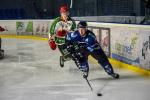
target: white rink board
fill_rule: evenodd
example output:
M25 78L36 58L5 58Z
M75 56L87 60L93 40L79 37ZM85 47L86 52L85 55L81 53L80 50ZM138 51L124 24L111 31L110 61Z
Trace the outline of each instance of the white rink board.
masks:
M16 21L14 20L0 20L0 26L6 30L7 31L0 32L0 34L16 34Z
M111 53L113 58L117 59L126 63L143 67L147 69L150 69L150 61L149 61L145 59L150 59L150 54L148 54L149 50L150 50L149 45L149 38L148 38L150 35L150 30L146 28L147 29L143 28L127 27L115 27L117 28L112 28L111 31ZM143 48L143 44L145 40L145 43L147 39L147 43L146 47L147 46L145 50L146 56L146 57L144 60L142 55ZM147 31L147 32L145 31L146 29Z
M106 28L110 29L110 47L111 57L121 61L129 64L138 66L143 68L146 69L150 70L150 35L150 26L148 25L139 25L125 24L121 24L103 23L89 22L88 25L90 26L99 27L101 31L101 29Z
M150 30L150 26L148 25L142 25L124 24L120 24L106 23L92 22L88 22L88 25L91 27L99 29L99 30L104 29L109 29L110 35L110 53L111 57L121 61L129 64L134 65L150 70ZM24 22L25 24L24 23L25 28L21 28L24 29L23 33L28 33L25 35L47 35L47 33L49 30L52 20L3 20L1 21L0 22L0 26L1 26L5 28L6 26L7 31L1 32L0 34L15 34L17 29L16 21L17 22ZM30 22L30 24L28 27L28 22ZM98 37L96 37L101 39L100 35ZM101 32L95 34L102 34L100 33ZM32 26L31 24L32 22ZM78 21L77 22L78 24Z

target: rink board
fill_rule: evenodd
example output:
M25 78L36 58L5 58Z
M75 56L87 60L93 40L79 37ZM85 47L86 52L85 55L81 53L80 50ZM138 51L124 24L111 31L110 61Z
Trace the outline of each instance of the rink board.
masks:
M148 72L150 69L150 26L146 25L119 24L105 23L92 22L88 22L89 28L89 29L93 31L97 37L98 40L102 47L105 52L109 57L136 67L146 69ZM5 31L0 33L1 35L1 37L7 34L11 34L12 35L8 37L12 37L15 35L20 35L26 37L23 35L28 35L33 38L32 36L47 37L47 33L49 32L49 28L51 24L52 20L4 20L0 22L1 27L5 28ZM48 40L43 38L42 38L44 40ZM33 37L36 39L38 38Z

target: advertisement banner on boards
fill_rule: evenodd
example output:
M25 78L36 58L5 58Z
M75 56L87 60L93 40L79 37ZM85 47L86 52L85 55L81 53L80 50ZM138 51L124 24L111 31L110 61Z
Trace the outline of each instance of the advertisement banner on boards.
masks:
M101 30L100 34L101 38L100 37L101 45L101 46L107 56L110 57L110 44L111 46L110 41L110 28L100 28L100 32Z
M16 21L12 20L8 21L9 20L5 21L7 20L3 21L0 21L0 34L16 34Z
M46 21L42 20L44 21L34 21L33 25L34 23L33 28L33 34L36 35L43 35L41 36L46 35L47 35L49 31L50 25L50 21Z
M139 56L138 51L139 53L139 29L135 28L121 27L114 27L116 28L112 28L111 32L112 32L111 40L112 46L111 45L112 54L112 58L114 58L118 60L122 61L129 64L138 65L140 64Z
M150 29L140 29L139 33L141 34L139 34L140 40L139 46L140 52L139 51L140 58L140 66L146 68L144 69L149 69L150 71Z
M33 35L33 21L16 21L16 29L17 35Z

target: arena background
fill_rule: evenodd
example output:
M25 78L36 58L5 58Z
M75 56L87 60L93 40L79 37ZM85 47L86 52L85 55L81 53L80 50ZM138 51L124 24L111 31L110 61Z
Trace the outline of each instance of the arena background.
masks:
M54 18L57 16L59 16L59 12L58 12L60 5L66 4L71 7L71 13L70 11L71 16L76 17L91 16L89 20L87 21L95 21L112 22L131 23L143 23L145 22L141 22L144 18L145 16L149 16L150 12L149 9L150 5L149 0L81 0L83 1L77 0L12 0L2 0L0 4L0 19L49 19ZM136 22L135 19L136 18L141 21ZM119 19L121 18L122 20L120 21Z

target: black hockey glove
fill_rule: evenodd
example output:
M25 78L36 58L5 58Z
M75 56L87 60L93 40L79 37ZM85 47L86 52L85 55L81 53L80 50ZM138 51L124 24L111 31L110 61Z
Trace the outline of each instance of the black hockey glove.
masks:
M87 43L85 42L78 42L78 45L80 49L86 48L87 47Z
M73 45L68 45L67 47L67 51L72 54L74 50L74 49Z

